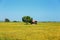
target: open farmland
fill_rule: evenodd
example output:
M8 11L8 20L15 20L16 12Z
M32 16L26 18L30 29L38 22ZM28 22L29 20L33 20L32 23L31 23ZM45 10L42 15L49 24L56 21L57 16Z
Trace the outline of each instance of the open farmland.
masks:
M45 23L41 23L43 22L36 24L38 25L29 25L31 24L27 25L23 25L25 24L21 22L22 23L18 22L17 23L11 22L1 22L0 25L0 40L60 40L60 23L59 22L53 23L55 22Z

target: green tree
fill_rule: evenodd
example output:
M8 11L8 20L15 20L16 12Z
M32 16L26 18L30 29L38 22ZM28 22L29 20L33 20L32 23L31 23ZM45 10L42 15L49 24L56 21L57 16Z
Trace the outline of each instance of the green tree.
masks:
M21 20L27 24L32 22L33 18L32 18L29 16L24 16L21 18L23 19Z
M6 18L5 21L6 22L10 22L10 20Z

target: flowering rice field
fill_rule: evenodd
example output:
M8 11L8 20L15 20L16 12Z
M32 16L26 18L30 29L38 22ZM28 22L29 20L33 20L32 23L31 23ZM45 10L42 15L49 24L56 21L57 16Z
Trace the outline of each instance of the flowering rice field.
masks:
M31 25L32 24L26 25L25 24L21 22L22 23L18 22L17 23L13 22L1 22L0 25L0 40L60 40L60 23L59 22L53 23L55 22L50 22L42 23L44 22L39 23L36 25L33 24Z

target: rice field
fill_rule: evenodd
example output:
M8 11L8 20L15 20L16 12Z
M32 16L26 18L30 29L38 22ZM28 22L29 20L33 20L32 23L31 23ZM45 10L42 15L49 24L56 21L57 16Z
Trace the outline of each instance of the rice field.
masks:
M39 23L36 25L32 24L34 25L28 24L30 25L25 25L24 23L20 22L0 22L0 40L60 40L60 22L55 22L57 23L52 22L48 22L42 23L44 22Z

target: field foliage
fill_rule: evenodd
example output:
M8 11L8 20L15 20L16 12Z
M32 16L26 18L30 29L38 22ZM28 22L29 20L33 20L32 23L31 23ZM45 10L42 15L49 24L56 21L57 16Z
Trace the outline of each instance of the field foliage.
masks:
M32 24L26 25L22 22L0 22L0 40L60 40L60 22L55 22L57 23L53 22L42 22L44 23L40 22L42 23L39 22L36 26L35 24L30 25Z

